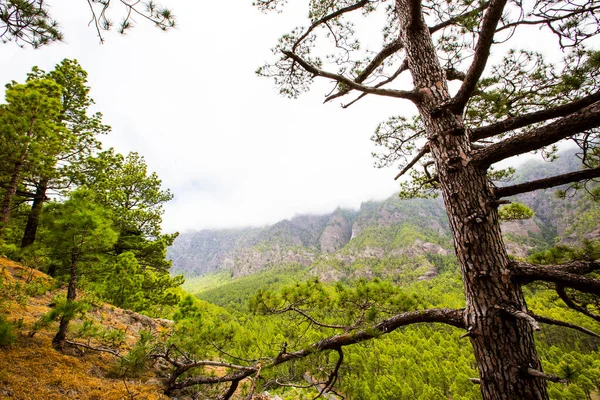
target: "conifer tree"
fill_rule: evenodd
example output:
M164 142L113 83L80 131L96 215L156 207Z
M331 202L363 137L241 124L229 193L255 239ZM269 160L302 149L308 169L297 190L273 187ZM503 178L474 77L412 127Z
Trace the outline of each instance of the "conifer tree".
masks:
M70 198L63 203L53 203L44 217L49 228L46 240L52 254L53 259L61 263L68 272L68 287L64 312L60 319L59 329L53 340L53 345L61 351L64 347L68 326L71 318L77 294L78 280L83 266L87 263L98 260L108 248L114 244L117 238L117 234L113 229L109 211L95 201L93 193L88 190L80 189L71 193Z
M71 139L70 133L57 121L62 109L60 98L62 94L62 87L52 80L46 79L36 79L23 84L10 83L6 92L6 104L0 107L0 122L2 163L1 161L3 197L1 212L0 239L2 239L8 224L11 210L11 203L15 195L25 173L45 175L54 168L55 157L60 151L62 143L67 142Z
M44 203L48 200L49 189L55 194L63 193L72 186L76 175L85 160L101 147L97 137L110 131L110 127L102 123L102 116L99 112L88 116L89 107L95 102L89 96L90 89L87 85L87 74L76 60L65 59L48 73L35 67L28 76L28 81L39 79L51 79L62 87L62 110L57 119L60 129L67 129L70 135L66 136L61 145L60 152L55 155L54 166L41 173L31 174L26 178L25 189L22 194L32 202L20 246L24 248L34 243L40 218Z
M60 41L64 38L59 22L53 19L49 5L46 0L0 0L0 39L4 43L13 42L20 46L31 46L36 49L56 41ZM175 19L173 13L168 9L152 1L142 2L114 1L111 5L111 0L90 0L87 2L91 16L91 20L88 24L94 27L100 41L104 42L104 32L113 29L113 22L108 16L108 12L120 8L116 13L121 16L117 29L120 33L124 33L134 26L134 17L138 17L151 23L160 29L165 30L175 27Z

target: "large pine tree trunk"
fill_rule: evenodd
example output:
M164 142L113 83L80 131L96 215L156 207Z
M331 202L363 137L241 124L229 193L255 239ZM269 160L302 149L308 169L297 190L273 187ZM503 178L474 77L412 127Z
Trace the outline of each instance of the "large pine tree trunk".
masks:
M46 200L46 195L49 179L47 178L41 178L39 182L36 186L36 191L31 210L28 216L27 222L21 243L21 248L24 248L34 243L36 238L37 229L39 225L39 221L43 206Z
M450 100L445 74L439 63L430 33L421 16L416 22L410 21L415 14L398 12L401 22L401 33L415 87L422 96L418 108L424 123L431 151L437 170L454 240L456 254L461 268L467 303L465 316L481 379L481 392L484 400L514 399L527 400L547 399L546 382L539 378L533 378L526 373L528 368L541 369L533 337L533 330L527 321L513 317L514 311L526 311L526 306L521 288L511 281L508 256L502 240L495 198L492 187L486 176L486 168L479 167L469 159L472 152L470 141L460 114L455 114L448 110L437 111ZM409 0L396 0L397 10L411 10L414 3Z

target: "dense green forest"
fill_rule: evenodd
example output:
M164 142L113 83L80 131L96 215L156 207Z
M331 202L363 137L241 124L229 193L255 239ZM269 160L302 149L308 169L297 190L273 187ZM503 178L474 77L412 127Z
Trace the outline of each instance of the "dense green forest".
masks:
M226 341L213 340L228 354L244 358L258 358L267 354L273 356L280 350L275 345L282 342L302 347L336 331L321 327L291 310L280 312L290 303L302 304L300 309L309 312L311 317L323 324L346 325L355 319L360 309L358 299L368 299L368 314L371 322L397 312L434 307L463 307L465 301L455 256L429 255L428 259L440 274L431 280L418 280L412 269L414 264L399 260L372 260L372 270L396 271L388 280L347 279L342 282L322 283L307 275L311 268L294 265L272 269L232 280L229 274L209 275L188 280L184 287L200 299L224 308L232 320L226 326L236 326ZM393 333L347 349L335 389L349 399L384 399L391 398L414 399L481 399L478 387L468 380L477 376L472 350L459 329L433 325L404 327ZM571 399L588 398L599 389L597 375L600 365L598 350L599 338L572 329L542 324L542 329L536 334L546 370L569 381L550 384L551 399ZM600 327L598 323L568 308L553 291L541 285L533 285L526 290L529 308L538 315L569 322L596 332ZM280 379L283 375L291 382L302 381L304 372L327 368L333 368L336 360L323 356L317 356L306 364L300 361L294 368L273 372L273 377L264 376L264 387L271 393L277 393L284 398L313 398L315 394L305 389L279 388L269 379ZM574 257L598 257L598 245L589 244L587 249L571 250L562 246L531 254L530 260L536 262L566 261ZM360 261L346 268L361 269L364 261ZM434 235L425 240L436 240ZM395 261L395 268L388 266Z
M377 96L397 103L394 113L378 125L373 135L375 167L398 167L399 197L363 203L359 210L337 209L326 215L299 215L267 227L179 234L162 232L164 205L174 198L141 154L102 148L102 137L112 131L101 113L94 112L87 72L74 59L65 59L49 71L34 66L23 81L8 81L0 113L0 347L0 396L31 398L30 388L61 397L81 398L71 381L95 376L93 398L118 398L311 399L471 399L494 400L597 399L600 395L600 249L598 221L600 214L600 53L597 49L600 7L595 0L581 2L544 0L534 2L407 0L313 0L306 2L305 19L279 38L257 75L271 80L281 95L294 99L311 90L315 81L328 81L324 103L343 98L342 108L358 109L357 115L369 114L355 105ZM62 40L63 34L45 0L0 1L0 39L35 48ZM117 31L128 32L139 19L166 31L176 26L173 12L153 2L116 2L93 0L87 2L91 25L101 43L118 15ZM263 102L244 88L232 90L234 78L214 74L221 94ZM285 0L256 0L251 3L259 12L280 14L290 4ZM533 153L552 163L515 165L515 157ZM253 141L229 140L228 145L252 153ZM121 391L101 392L105 382L123 384ZM211 185L209 175L187 182L192 186ZM236 125L249 137L262 126ZM186 110L196 118L203 116L197 106ZM286 151L301 153L298 139ZM236 120L238 112L232 106L226 119ZM219 36L208 30L195 40ZM316 118L311 127L325 137ZM206 81L206 72L188 75ZM264 106L274 120L279 112ZM266 170L278 168L275 156ZM242 44L233 53L240 60ZM146 86L166 84L155 79ZM283 180L296 175L286 171Z

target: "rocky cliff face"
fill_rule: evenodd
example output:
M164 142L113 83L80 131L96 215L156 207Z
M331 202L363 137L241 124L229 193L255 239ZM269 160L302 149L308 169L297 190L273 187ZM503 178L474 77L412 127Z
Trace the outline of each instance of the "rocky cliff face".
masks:
M173 262L173 272L194 276L221 270L230 270L233 276L242 276L279 265L292 263L309 266L322 256L342 252L335 258L349 264L357 259L366 259L383 256L391 249L389 244L383 245L369 235L383 236L386 232L372 232L374 228L386 229L390 227L411 224L418 226L427 226L428 230L440 235L448 235L448 227L441 201L416 199L408 201L400 201L395 195L384 201L363 203L359 211L337 209L329 215L301 215L288 220L281 221L269 227L233 230L200 231L181 234L174 244L168 251L168 255ZM411 242L401 243L395 253L410 254L422 254L427 251L448 253L448 249L443 249L437 244L420 241L413 246ZM346 249L353 238L357 238L358 245ZM372 243L368 246L361 244L365 238Z
M321 252L328 253L332 253L340 249L350 241L352 234L352 220L341 209L337 209L330 217L319 239L319 245Z
M173 261L173 272L194 276L222 270L230 271L233 276L243 276L265 269L291 263L309 266L316 263L315 274L326 280L346 274L325 265L339 263L341 269L360 260L379 259L387 257L409 259L429 274L436 273L423 264L413 261L426 254L445 255L453 253L447 218L441 199L424 199L402 200L394 195L384 201L371 201L363 203L358 211L339 209L327 215L300 215L267 227L230 230L206 230L181 234L167 253ZM581 193L563 200L554 195L555 190L545 190L518 196L512 200L524 203L534 210L535 218L528 220L502 223L504 240L510 254L524 258L532 251L558 242L573 245L584 239L600 238L600 228L597 223L600 218L600 204L592 202ZM554 163L529 162L524 165L511 184L576 170L578 166L572 162L572 157L565 156ZM368 277L371 273L366 266L357 276Z

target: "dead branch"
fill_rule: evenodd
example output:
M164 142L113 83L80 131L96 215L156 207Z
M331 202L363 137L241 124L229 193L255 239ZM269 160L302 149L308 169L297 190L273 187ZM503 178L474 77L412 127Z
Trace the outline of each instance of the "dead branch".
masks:
M591 312L585 307L578 304L570 297L566 294L564 287L557 285L556 287L556 291L559 296L568 307L585 315L599 322L600 322L600 315L595 314Z
M532 312L528 314L539 322L547 324L552 325L560 326L570 328L595 337L600 338L600 335L590 330L575 324L550 318L548 317L541 316Z
M564 379L563 379L556 375L552 374L547 374L533 368L527 368L527 373L532 376L554 382L566 383L568 381Z
M312 75L328 78L348 86L353 89L366 93L375 94L383 96L406 99L415 102L419 100L419 94L415 91L407 91L401 90L385 89L367 86L357 83L353 80L341 75L336 74L322 70L312 65L296 54L289 51L282 51L284 55L292 59L308 72L314 74Z

